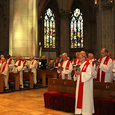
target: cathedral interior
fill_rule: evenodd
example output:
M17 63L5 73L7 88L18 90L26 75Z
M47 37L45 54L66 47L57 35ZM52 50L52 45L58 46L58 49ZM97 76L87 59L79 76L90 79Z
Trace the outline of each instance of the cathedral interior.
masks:
M0 0L0 55L4 55L6 57L7 53L11 55L13 59L18 55L25 57L26 60L29 60L31 56L35 57L35 60L44 55L48 58L54 58L59 57L62 53L66 52L70 58L74 57L76 52L85 51L87 54L92 52L97 60L101 57L101 49L106 48L114 59L115 57L115 0ZM0 109L1 107L0 114L3 115L64 115L73 115L75 111L68 111L68 108L66 111L57 109L58 110L45 108L45 102L44 95L46 92L48 96L52 98L53 97L55 102L59 104L58 108L62 106L59 105L67 105L70 110L70 108L74 109L75 97L75 86L76 82L67 80L68 79L63 80L57 79L57 69L56 72L56 77L49 80L55 80L49 83L47 76L52 78L53 72L49 71L50 75L49 76L46 75L46 71L38 72L36 73L41 75L42 83L46 83L46 77L49 84L44 86L42 87L37 84L37 89L32 83L32 88L24 89L19 88L20 86L18 76L17 80L18 84L16 86L16 79L14 82L14 87L18 86L18 89L16 89L5 91L1 88L1 84L5 89L3 82L3 74L0 73L0 89L2 89L2 92L0 92L0 102L1 100ZM108 83L106 81L101 83L101 82L94 81L94 95L100 98L94 98L95 104L95 115L113 115L115 114L115 79L114 82ZM61 93L57 94L57 98L53 89L58 88ZM48 85L55 96L51 96L49 92L47 92L49 88ZM33 83L33 78L29 78L29 82ZM109 99L112 93L114 98ZM57 86L54 86L58 80L60 80L57 84ZM11 72L11 76L15 73ZM70 94L74 92L74 96ZM64 104L59 103L64 101ZM69 95L68 93L65 89L69 91ZM62 99L61 101L58 101L58 99ZM5 65L2 69L5 69ZM63 95L62 95L63 91L65 91ZM60 96L60 94L63 98L63 100ZM67 98L70 101L66 101ZM30 74L34 73L28 72Z
M111 54L114 59L115 55L115 17L115 1L113 0L22 0L0 0L0 54L5 54L3 55L9 54L14 57L18 54L27 58L31 55L35 56L37 58L42 55L46 55L47 59L49 57L55 58L64 52L67 52L68 56L72 57L75 56L75 52L84 50L88 53L90 52L94 53L95 57L98 58L100 57L100 52L102 48L107 48Z

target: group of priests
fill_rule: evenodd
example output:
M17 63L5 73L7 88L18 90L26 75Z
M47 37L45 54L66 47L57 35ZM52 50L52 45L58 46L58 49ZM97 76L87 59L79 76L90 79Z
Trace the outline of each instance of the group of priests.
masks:
M33 72L34 76L33 79L34 85L37 83L36 74L37 63L35 59L34 60L34 56L30 56L30 63L28 64L24 57L22 57L19 55L18 54L15 58L15 63L14 61L9 54L8 56L7 54L7 59L5 59L4 55L1 55L0 58L1 58L0 63L0 74L3 74L4 76L4 86L5 90L8 90L9 88L8 80L9 78L9 73L19 73L20 88L24 88L23 81L23 72Z
M89 53L87 58L86 51L76 52L76 58L72 61L69 60L68 57L67 53L63 53L58 61L58 65L57 70L60 79L65 79L72 80L76 81L76 91L75 110L75 114L78 115L91 115L94 113L93 94L93 79L94 79L100 82L113 82L113 81L115 77L115 59L112 58L109 52L106 48L103 48L100 53L101 53L101 56L98 60L95 58L93 53ZM15 61L12 59L10 55L7 55L7 58L5 59L4 55L1 55L0 58L0 74L3 74L4 76L4 82L5 90L9 89L8 78L9 80L9 73L19 73L20 81L20 88L24 88L23 81L23 72L33 72L34 75L33 80L34 86L37 82L36 72L37 66L39 64L34 58L34 56L30 56L30 63L27 62L23 56L22 58L19 54L15 57ZM45 62L45 67L46 65L46 60Z
M62 59L63 61L57 65L63 68L60 68L56 71L60 74L60 78L65 79L72 79L72 74L74 79L75 77L75 71L77 68L78 70L81 63L80 60L80 55L82 55L86 56L86 61L89 62L92 68L92 73L91 71L92 75L93 79L94 79L101 82L113 82L115 78L115 59L111 57L109 51L105 48L103 48L100 53L101 53L101 58L97 60L94 56L94 54L93 53L89 53L87 57L86 54L86 52L85 51L77 52L76 53L76 58L74 58L72 62L68 59L67 53L63 53L62 55Z
M73 77L76 82L76 90L75 107L75 115L93 115L94 111L93 91L93 79L95 79L100 82L112 82L114 77L115 69L115 61L110 55L110 54L106 48L103 48L101 51L101 58L97 60L95 59L93 54L91 53L88 54L88 58L86 55L86 52L84 51L78 52L76 53L76 57L73 61L72 64L68 59L67 53L63 53L62 56L63 61L61 62L57 71L60 75L60 78L63 79L72 79L71 74L71 73L74 69Z

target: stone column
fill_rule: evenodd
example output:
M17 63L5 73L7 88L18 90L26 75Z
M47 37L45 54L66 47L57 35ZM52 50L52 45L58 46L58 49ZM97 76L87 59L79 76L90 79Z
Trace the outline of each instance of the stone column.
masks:
M69 31L69 26L70 28L69 24L70 26L69 19L69 13L65 12L62 12L60 16L60 52L61 54L65 52L68 54L69 57L70 47L70 42Z
M102 48L107 48L114 58L115 54L115 50L114 48L115 46L115 42L114 33L115 29L114 24L115 26L114 18L114 14L113 3L112 3L108 0L99 0L99 2L97 6L98 6L97 9L97 53L98 55L96 56L100 57L101 56L100 52Z
M9 53L13 56L19 55L27 57L31 55L36 56L37 56L37 49L38 51L37 44L37 23L36 4L36 0L10 0L10 24L9 41Z

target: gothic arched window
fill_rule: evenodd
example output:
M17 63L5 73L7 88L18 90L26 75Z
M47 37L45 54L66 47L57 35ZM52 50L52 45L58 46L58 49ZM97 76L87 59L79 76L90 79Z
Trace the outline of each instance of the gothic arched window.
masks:
M44 18L44 48L55 48L56 47L55 44L55 18L54 14L50 8L49 7L46 11Z
M76 8L74 12L71 17L70 29L71 31L70 35L71 41L71 48L83 48L83 21L82 12L81 14L80 9Z

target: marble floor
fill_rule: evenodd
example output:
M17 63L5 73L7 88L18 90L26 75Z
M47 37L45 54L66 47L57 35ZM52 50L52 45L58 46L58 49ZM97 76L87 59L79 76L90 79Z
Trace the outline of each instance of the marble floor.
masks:
M38 88L40 89L35 89L29 90L19 91L7 93L0 94L0 115L74 115L73 113L69 113L61 111L54 110L50 109L46 109L44 106L44 99L43 94L49 89L45 88Z

